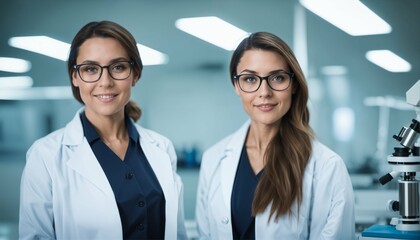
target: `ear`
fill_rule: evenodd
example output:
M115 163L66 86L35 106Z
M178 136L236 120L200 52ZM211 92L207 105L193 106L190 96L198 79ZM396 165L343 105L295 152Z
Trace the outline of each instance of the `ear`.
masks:
M133 79L132 84L133 88L139 80L140 79L135 79L137 78Z
M77 79L77 75L76 71L73 71L72 76L72 82L73 86L78 87L79 87L78 81L75 79Z
M238 85L237 81L234 81L234 85L235 91L238 96L240 96L240 93L241 91Z
M134 73L135 71L135 75L133 77L132 84L133 88L140 79L140 75L138 72L137 74L135 70Z

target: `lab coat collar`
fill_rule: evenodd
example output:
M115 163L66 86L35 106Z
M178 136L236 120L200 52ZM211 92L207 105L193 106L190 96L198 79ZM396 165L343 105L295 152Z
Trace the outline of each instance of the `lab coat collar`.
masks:
M225 204L225 206L228 206L228 212L231 212L230 205L231 200L231 196L237 167L239 162L241 151L243 147L246 138L250 123L249 119L242 127L233 134L232 134L230 139L225 148L224 155L221 159L221 180L222 184L222 188Z
M250 120L248 120L234 133L233 133L231 138L230 139L230 140L226 146L225 151L225 153L236 149L239 147L240 148L242 148L244 142L249 128L250 126Z
M84 111L84 107L83 107L78 110L73 118L66 126L64 132L63 141L63 145L67 145L71 146L78 145L82 144L84 137L84 135L82 123L80 118L80 114Z

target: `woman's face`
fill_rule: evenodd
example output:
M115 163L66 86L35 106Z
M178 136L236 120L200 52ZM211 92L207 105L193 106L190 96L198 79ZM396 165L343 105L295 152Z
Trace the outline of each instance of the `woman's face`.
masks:
M238 81L235 81L235 91L241 98L244 109L250 117L252 124L260 124L268 126L276 125L280 122L282 117L287 113L290 108L292 100L292 81L286 90L280 91L275 91L268 86L267 81L262 81L260 88L256 92L249 93L242 91L238 85ZM237 66L237 74L254 74L263 77L270 75L270 73L280 70L290 71L283 57L275 52L258 49L254 49L245 51Z
M104 68L101 77L97 82L89 83L82 81L77 71L74 71L72 75L72 84L77 87L79 87L80 94L85 106L85 114L92 119L104 116L112 117L124 115L124 108L131 96L131 87L134 86L137 78L132 70L128 79L120 80L115 80L110 76L107 68ZM86 40L80 47L76 61L77 64L97 64L103 66L109 65L119 61L130 61L127 53L118 41L113 38L107 38L95 37Z

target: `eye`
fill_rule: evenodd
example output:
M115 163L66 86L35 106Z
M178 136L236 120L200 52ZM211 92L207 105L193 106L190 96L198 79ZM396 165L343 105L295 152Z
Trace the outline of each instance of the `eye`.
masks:
M241 81L247 83L254 83L258 82L258 78L254 75L241 75L240 78Z
M115 63L110 66L110 70L113 72L121 72L127 69L129 65L127 62L118 62L116 63Z
M276 74L271 77L271 81L274 82L280 82L284 81L287 77L287 75L283 73L278 73L280 74Z
M81 71L85 73L93 74L99 72L99 69L100 67L96 65L82 65L80 68Z

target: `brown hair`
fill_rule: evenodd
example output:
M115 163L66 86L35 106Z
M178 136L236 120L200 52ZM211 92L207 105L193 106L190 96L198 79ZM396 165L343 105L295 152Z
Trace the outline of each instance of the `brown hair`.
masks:
M88 39L95 37L111 38L115 39L121 44L128 54L130 59L133 63L133 74L138 76L137 81L140 77L142 72L143 66L135 39L130 32L120 25L110 21L103 21L99 22L90 22L80 29L72 41L67 66L71 83L73 73L75 71L74 67L78 54L80 46ZM134 101L130 100L125 107L125 113L136 122L141 116L141 110ZM79 88L71 84L73 95L80 103L84 104L80 94Z
M237 67L245 51L253 49L260 49L274 52L283 57L294 76L292 80L292 86L294 94L292 96L292 105L281 121L277 134L272 138L264 155L265 165L263 174L257 186L253 201L252 211L254 216L259 213L263 212L271 203L270 218L275 214L276 219L285 214L292 214L291 209L293 202L297 199L299 207L302 201L302 191L304 171L308 161L312 152L312 146L313 132L309 124L309 111L307 106L308 96L308 87L303 73L298 62L289 46L280 38L270 33L264 32L256 32L244 39L238 46L234 52L230 64L230 75L232 83L234 84L234 77L237 73Z

